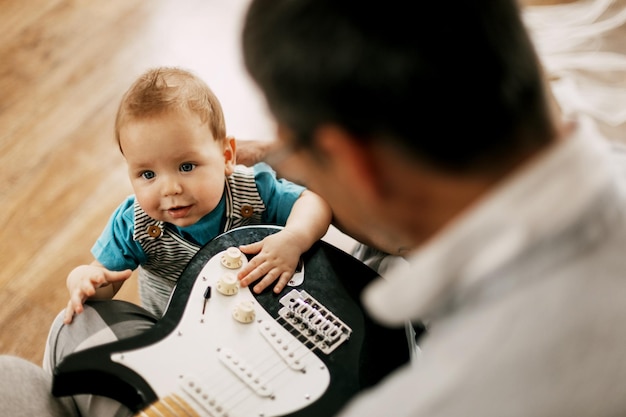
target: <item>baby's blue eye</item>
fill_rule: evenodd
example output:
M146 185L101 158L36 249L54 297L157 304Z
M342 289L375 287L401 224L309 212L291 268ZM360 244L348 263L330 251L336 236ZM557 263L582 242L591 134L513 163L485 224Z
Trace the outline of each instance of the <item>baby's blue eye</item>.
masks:
M148 180L152 179L157 175L152 171L144 171L141 175L144 179Z
M195 166L195 164L189 163L183 163L182 165L181 163L180 170L183 172L189 172L193 170Z

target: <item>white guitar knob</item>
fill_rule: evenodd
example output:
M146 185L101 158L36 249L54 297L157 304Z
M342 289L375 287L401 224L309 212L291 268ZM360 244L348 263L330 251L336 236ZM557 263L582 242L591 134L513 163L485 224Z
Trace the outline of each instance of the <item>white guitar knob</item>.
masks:
M221 294L228 295L233 295L237 293L239 286L239 282L234 274L230 273L226 273L220 277L217 283L217 289Z
M235 319L239 322L244 323L251 323L255 318L255 314L253 302L248 300L238 303L234 309L232 314Z
M222 265L230 269L236 269L241 267L243 263L241 251L235 247L229 247L222 256L221 261Z

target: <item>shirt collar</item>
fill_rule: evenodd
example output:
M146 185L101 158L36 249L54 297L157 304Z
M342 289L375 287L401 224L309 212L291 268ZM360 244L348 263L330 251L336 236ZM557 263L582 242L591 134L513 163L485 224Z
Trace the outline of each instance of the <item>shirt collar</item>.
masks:
M451 293L476 284L484 276L515 257L522 250L570 224L585 208L594 197L598 189L612 174L612 167L607 163L608 143L589 127L579 122L571 135L537 158L504 182L444 230L428 244L407 258L409 265L390 271L385 278L374 281L363 291L364 303L374 318L391 325L400 324L407 320L424 319Z

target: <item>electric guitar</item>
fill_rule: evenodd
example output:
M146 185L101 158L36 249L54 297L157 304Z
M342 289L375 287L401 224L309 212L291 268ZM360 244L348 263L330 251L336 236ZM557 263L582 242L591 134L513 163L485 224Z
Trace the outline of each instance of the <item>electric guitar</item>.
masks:
M323 241L319 241L302 256L300 265L287 287L278 295L269 289L258 295L239 285L235 275L249 261L236 247L258 241L281 228L270 226L246 226L226 232L205 245L191 260L181 275L171 297L165 314L152 328L141 335L77 352L65 358L54 371L52 393L57 396L84 394L104 395L120 401L140 416L269 417L273 416L316 417L333 415L357 393L373 385L390 372L409 360L405 329L389 329L378 325L365 314L359 300L360 291L378 274L348 254Z

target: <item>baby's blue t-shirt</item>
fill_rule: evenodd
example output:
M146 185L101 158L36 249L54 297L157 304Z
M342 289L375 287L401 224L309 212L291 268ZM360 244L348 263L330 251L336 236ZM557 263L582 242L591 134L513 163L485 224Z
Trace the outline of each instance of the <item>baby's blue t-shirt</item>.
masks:
M109 270L135 269L147 260L141 245L133 239L134 231L134 210L135 196L131 195L124 200L112 214L104 230L93 246L91 251L96 260ZM283 179L277 179L274 171L265 162L254 165L254 177L259 194L267 209L262 214L261 223L284 226L295 202L305 188ZM192 243L202 246L221 233L225 223L226 207L226 197L224 193L217 207L194 224L186 227L178 227L171 224L167 224L181 236Z

